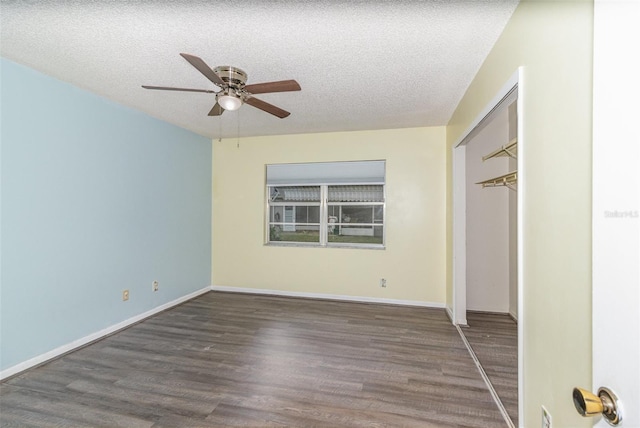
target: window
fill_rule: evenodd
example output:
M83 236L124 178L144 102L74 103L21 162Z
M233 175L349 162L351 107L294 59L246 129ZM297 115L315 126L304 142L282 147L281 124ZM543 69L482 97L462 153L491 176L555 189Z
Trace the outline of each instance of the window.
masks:
M384 213L385 209L384 188L384 161L372 161L370 162L343 162L312 164L267 165L267 193L268 197L267 228L267 244L289 244L323 246L349 246L384 247ZM377 178L369 177L372 163L377 169ZM356 170L365 166L366 176L362 171L354 178L354 163ZM282 178L295 169L294 177ZM313 185L301 185L305 182L313 181ZM305 165L308 175L299 176L305 173ZM344 177L348 172L352 176ZM321 183L321 178L327 182ZM324 168L324 172L317 173ZM366 180L367 184L360 184Z
M327 210L328 230L327 242L357 243L383 245L384 207L384 189L382 185L343 185L341 186L328 186Z
M269 241L290 242L312 242L319 243L320 232L321 186L274 186L269 188Z

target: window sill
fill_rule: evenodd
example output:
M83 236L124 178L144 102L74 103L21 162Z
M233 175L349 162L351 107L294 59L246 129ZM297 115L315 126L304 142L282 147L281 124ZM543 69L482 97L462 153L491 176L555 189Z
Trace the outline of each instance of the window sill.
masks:
M386 246L382 245L374 244L367 245L361 244L345 244L347 243L335 244L335 243L324 246L315 243L281 242L269 242L264 244L264 246L269 247L293 247L316 248L331 248L354 249L377 250L386 250Z

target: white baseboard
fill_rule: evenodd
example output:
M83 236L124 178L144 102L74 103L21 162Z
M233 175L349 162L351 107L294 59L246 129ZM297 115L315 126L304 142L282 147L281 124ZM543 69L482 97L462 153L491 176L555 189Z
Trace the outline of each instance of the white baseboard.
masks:
M516 314L517 313L515 313L511 311L509 311L509 314L512 319L517 323L518 322L518 318Z
M0 372L0 380L4 379L41 364L93 342L116 332L165 310L189 300L212 290L210 286L204 288L159 306L148 311L101 330L35 357L1 371Z
M209 291L222 291L239 293L258 294L292 297L297 297L367 303L376 303L433 308L445 308L443 303L408 300L377 298L358 296L339 295L316 293L297 292L263 289L218 286L212 285L186 295L116 324L57 348L0 371L0 381L82 347L150 317L158 313L185 302Z
M443 303L407 300L378 298L359 296L339 295L329 294L285 291L277 290L234 287L212 285L210 290L229 292L255 294L271 295L289 297L300 297L314 299L321 299L342 301L368 303L377 303L397 305L436 308L442 308L446 307Z
M466 315L464 320L460 320L457 324L454 320L453 311L451 307L447 307L445 308L446 314L447 316L453 325L457 325L462 327L466 327L468 326L466 318Z
M445 311L447 316L452 323L454 323L453 313L451 308L449 307L445 307Z

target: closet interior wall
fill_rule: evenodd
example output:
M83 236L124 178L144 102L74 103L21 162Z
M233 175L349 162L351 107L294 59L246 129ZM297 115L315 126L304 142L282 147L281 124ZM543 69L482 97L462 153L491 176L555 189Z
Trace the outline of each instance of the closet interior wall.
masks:
M516 192L506 187L485 188L475 183L497 176L505 174L516 169L515 162L508 157L496 157L483 162L482 157L511 141L511 133L515 134L517 127L515 123L509 123L515 120L515 110L510 107L504 109L471 140L467 143L466 150L466 250L467 310L500 313L510 313L517 317L517 294L516 213L517 207Z

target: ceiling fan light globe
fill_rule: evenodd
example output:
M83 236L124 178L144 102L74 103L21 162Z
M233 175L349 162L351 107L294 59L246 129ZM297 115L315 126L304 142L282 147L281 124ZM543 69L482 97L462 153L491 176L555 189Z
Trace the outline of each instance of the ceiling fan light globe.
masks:
M222 95L218 97L218 102L222 108L226 110L233 111L239 109L242 104L242 102L240 98L230 95Z

